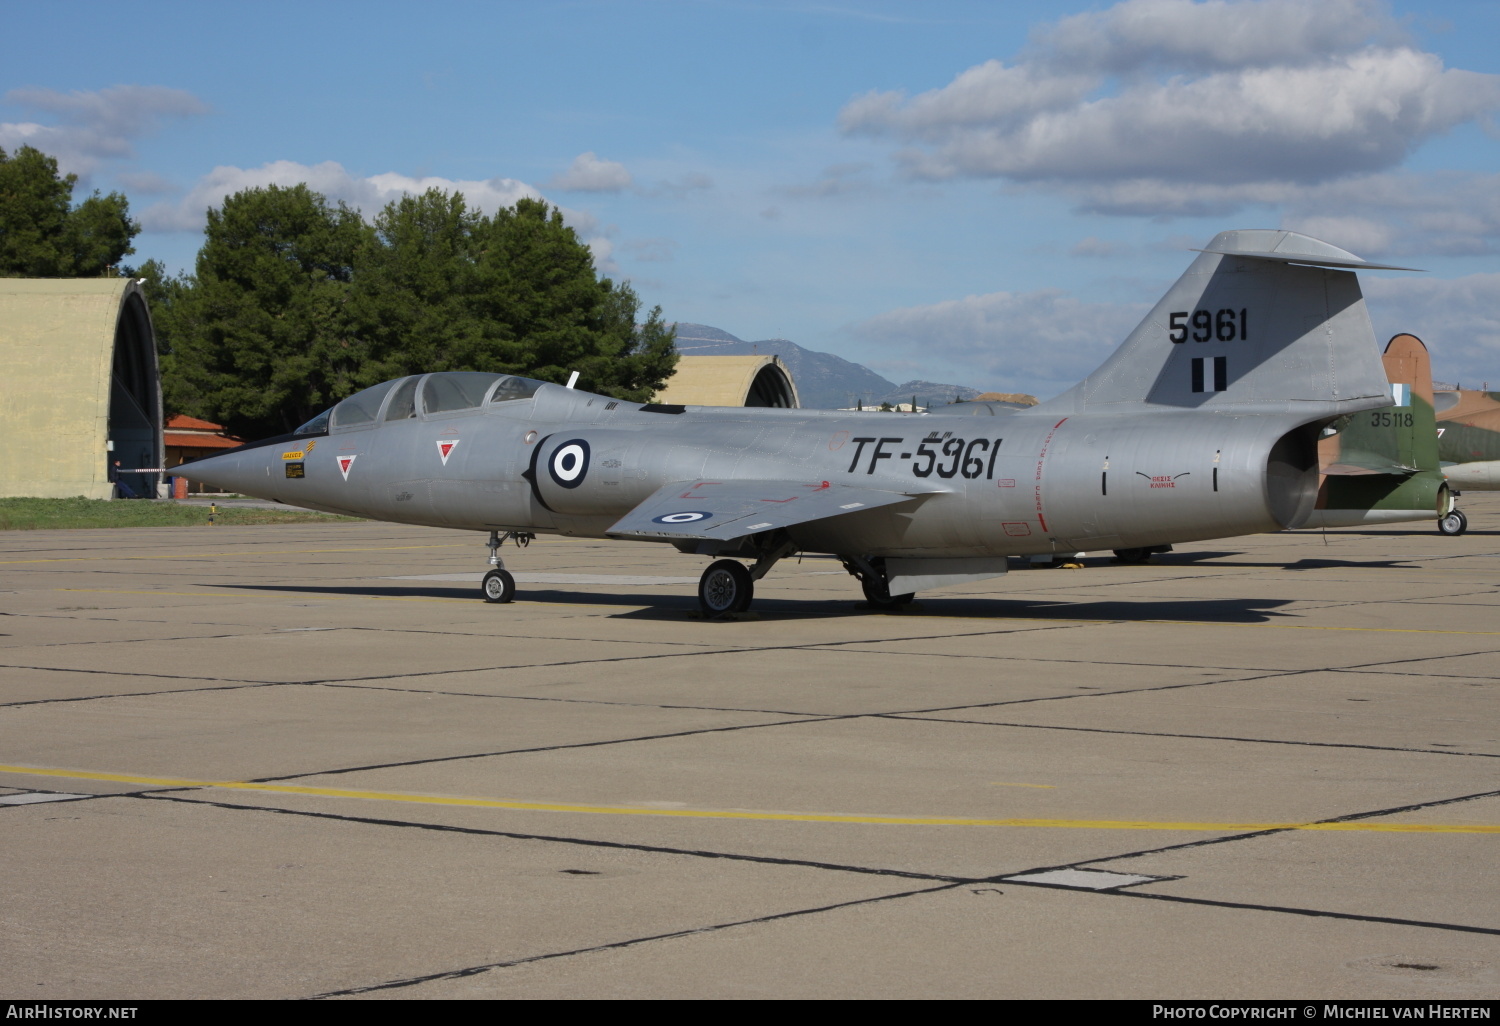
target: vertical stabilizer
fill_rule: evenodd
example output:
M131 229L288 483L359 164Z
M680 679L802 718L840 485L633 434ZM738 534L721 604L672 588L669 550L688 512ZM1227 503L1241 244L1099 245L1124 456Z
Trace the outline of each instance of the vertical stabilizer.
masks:
M1389 405L1390 393L1355 269L1399 269L1368 263L1336 247L1286 230L1247 230L1220 232L1113 355L1097 370L1053 403L1100 410L1204 408L1222 412L1296 413L1303 422Z

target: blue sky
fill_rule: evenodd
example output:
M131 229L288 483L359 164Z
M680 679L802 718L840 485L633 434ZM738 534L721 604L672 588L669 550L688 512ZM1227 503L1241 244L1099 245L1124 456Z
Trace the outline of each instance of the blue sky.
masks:
M372 213L400 191L455 187L486 210L534 194L561 205L609 274L627 279L670 319L708 323L748 339L783 337L866 364L899 382L915 376L1050 397L1100 362L1218 229L1288 226L1377 260L1427 268L1427 274L1365 276L1378 336L1411 330L1429 343L1439 379L1500 383L1500 5L1480 1L1131 0L1118 4L996 2L623 2L480 3L36 4L10 0L0 45L0 148L31 144L53 153L90 188L124 191L145 227L134 255L190 270L207 208L240 187L301 181Z

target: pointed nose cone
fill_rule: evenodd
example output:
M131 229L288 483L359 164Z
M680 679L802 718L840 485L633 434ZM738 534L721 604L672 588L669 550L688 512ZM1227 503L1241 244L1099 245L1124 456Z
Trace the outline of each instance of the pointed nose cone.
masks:
M178 475L216 488L261 498L270 498L270 459L280 454L278 449L261 442L251 444L199 459L175 469Z

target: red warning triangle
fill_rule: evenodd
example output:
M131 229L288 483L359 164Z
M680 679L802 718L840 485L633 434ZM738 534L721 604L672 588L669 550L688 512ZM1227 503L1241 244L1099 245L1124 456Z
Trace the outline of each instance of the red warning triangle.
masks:
M447 440L438 440L436 443L443 464L446 464L451 453L460 440L458 439L451 439Z
M343 477L347 481L350 469L354 461L357 457L354 455L339 456L338 461Z

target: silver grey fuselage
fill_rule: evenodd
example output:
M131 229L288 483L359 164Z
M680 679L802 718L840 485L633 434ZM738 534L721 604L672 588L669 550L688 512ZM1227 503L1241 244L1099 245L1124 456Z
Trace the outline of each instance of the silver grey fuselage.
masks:
M900 505L790 526L788 532L800 551L895 556L993 556L1132 547L1279 530L1317 488L1314 466L1291 476L1268 469L1269 456L1285 427L1278 418L1165 410L1150 416L1083 413L1064 417L1039 409L1016 411L980 403L957 405L944 414L842 413L771 409L693 408L671 413L546 384L530 399L332 430L328 435L236 450L214 459L214 477L242 491L292 505L414 524L488 531L493 529L597 537L667 483L768 480L840 485L914 494ZM590 455L581 480L564 489L544 471L559 445L586 441ZM285 476L294 463L303 476Z

